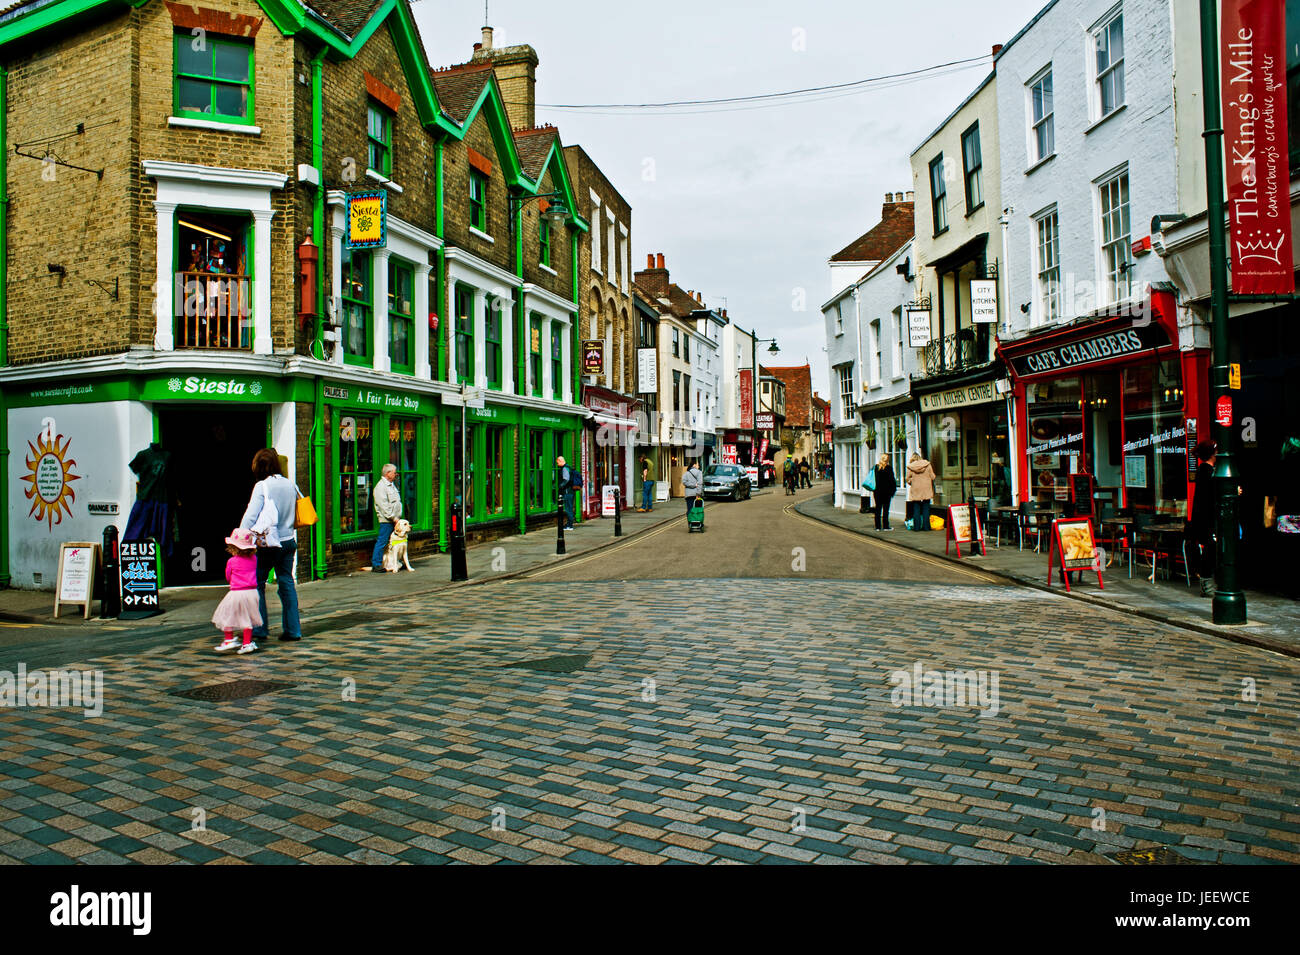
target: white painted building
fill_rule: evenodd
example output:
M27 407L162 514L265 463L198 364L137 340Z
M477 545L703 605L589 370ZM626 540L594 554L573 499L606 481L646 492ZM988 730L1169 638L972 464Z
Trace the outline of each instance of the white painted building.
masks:
M694 386L694 402L691 412L692 427L701 434L705 447L709 449L708 460L712 462L718 459L721 440L717 433L719 418L719 407L723 361L719 353L726 320L717 310L702 308L692 315L696 333L692 347L692 379Z
M1017 471L1017 500L1052 498L1054 489L1084 469L1120 504L1172 518L1187 513L1186 429L1206 417L1204 390L1208 337L1193 311L1177 307L1163 262L1153 251L1152 221L1204 209L1198 14L1196 1L1055 0L1004 46L996 58L1002 204L1008 208L1004 284L1007 294L999 351L1011 374L1013 424L1010 456ZM1113 341L1133 344L1116 350Z
M844 285L821 307L825 323L829 371L828 398L831 404L835 506L858 510L864 497L862 482L878 454L889 449L901 486L906 454L917 447L917 420L910 390L910 377L917 368L918 354L908 343L906 305L915 299L913 248L913 193L886 193L880 222L831 258L831 264L871 262L872 266ZM901 514L902 494L894 502Z

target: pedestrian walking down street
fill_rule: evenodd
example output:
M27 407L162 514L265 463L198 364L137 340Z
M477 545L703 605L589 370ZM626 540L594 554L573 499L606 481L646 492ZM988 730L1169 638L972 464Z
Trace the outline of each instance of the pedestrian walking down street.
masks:
M642 469L641 473L642 487L642 502L640 510L644 512L649 512L653 510L653 494L655 483L652 479L652 474L650 464L648 458L642 458Z
M394 528L394 522L402 516L402 503L400 495L392 481L397 472L396 466L390 463L384 466L380 481L376 484L373 493L376 515L379 522L379 533L371 556L371 568L374 573L383 572L383 557Z
M556 460L558 479L558 488L565 519L565 530L574 529L575 509L575 495L576 489L581 487L581 480L576 477L572 469L568 467L564 456L559 456Z
M783 465L783 482L786 494L790 495L795 493L794 479L795 471L794 465L791 459L787 457Z
M879 456L875 469L874 512L874 528L878 531L891 531L889 524L891 500L897 489L897 480L888 454L883 453Z
M813 487L812 480L812 466L808 460L804 459L800 465L800 475L802 482L802 487L809 488Z
M225 540L230 557L225 568L225 576L231 589L218 605L211 620L224 634L224 640L213 649L219 653L234 651L241 655L254 652L259 648L253 638L253 628L262 625L264 619L259 612L257 588L257 544L252 530L236 527ZM233 635L236 630L242 631L242 643Z
M934 483L936 475L929 461L925 459L918 453L914 452L909 460L907 468L908 501L912 502L912 530L917 531L930 531L930 511L931 501L934 495Z
M697 460L691 463L683 475L682 481L688 515L697 500L702 493L703 477Z
M1217 457L1217 444L1206 439L1195 446L1195 455L1198 462L1194 486L1194 494L1191 515L1185 529L1186 554L1190 571L1196 574L1199 579L1201 596L1212 598L1215 594L1215 583L1214 579L1217 557L1214 533L1216 503L1213 473Z
M257 549L256 583L261 621L254 630L253 636L257 639L269 638L269 618L265 593L270 574L274 569L281 608L282 628L280 641L296 641L301 639L301 626L294 574L294 563L296 552L296 510L299 493L297 487L284 476L279 456L274 448L264 448L255 453L252 462L252 470L256 480L248 506L240 524L241 528L264 533L264 542Z

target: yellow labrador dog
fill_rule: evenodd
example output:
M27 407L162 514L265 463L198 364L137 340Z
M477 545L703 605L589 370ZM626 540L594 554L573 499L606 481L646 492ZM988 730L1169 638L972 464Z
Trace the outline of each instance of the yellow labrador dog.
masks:
M399 572L403 566L408 571L413 571L408 559L408 540L411 527L410 522L404 519L398 519L394 524L394 528L384 554L383 567L386 572Z

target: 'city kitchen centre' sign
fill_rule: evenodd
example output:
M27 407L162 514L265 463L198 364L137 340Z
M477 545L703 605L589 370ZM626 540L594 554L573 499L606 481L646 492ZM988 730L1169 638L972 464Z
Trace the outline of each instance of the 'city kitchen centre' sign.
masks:
M918 396L920 407L923 412L934 412L956 407L975 405L992 402L998 398L993 381L985 381L962 387Z
M1011 358L1011 364L1019 377L1048 374L1055 371L1132 357L1144 351L1169 345L1168 337L1159 325L1151 324L1144 326L1136 326L1078 341L1056 345Z

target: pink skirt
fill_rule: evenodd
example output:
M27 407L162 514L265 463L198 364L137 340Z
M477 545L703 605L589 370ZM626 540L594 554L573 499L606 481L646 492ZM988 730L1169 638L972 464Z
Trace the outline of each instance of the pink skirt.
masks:
M262 620L259 608L259 594L256 589L230 590L217 607L211 621L222 631L230 630L240 631L261 626Z

